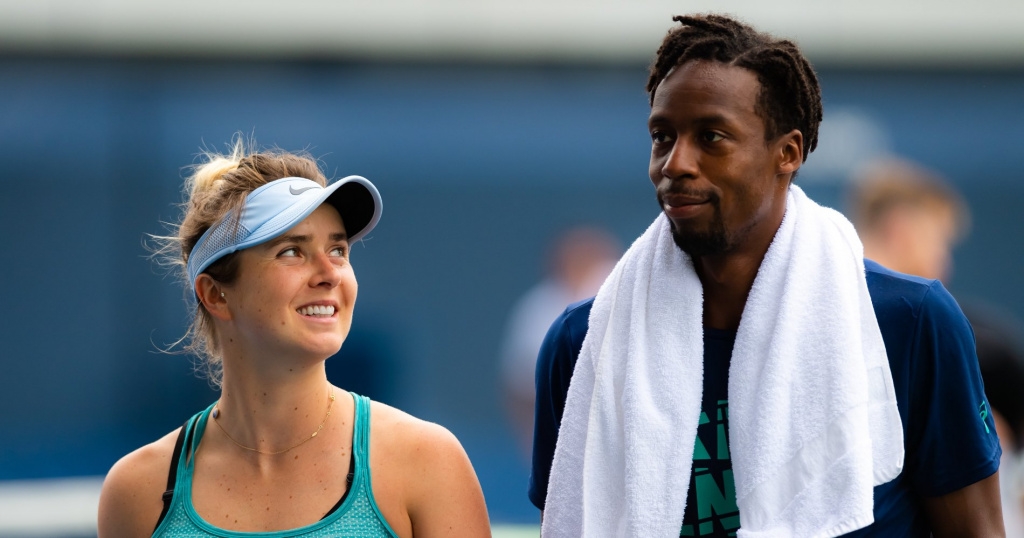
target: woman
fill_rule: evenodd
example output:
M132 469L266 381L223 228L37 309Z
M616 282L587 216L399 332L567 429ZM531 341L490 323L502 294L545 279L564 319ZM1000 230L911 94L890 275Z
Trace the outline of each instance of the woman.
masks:
M108 473L101 494L98 525L100 537L178 536L490 536L484 499L474 471L461 445L446 429L329 385L324 361L339 350L349 330L358 287L349 258L349 246L374 228L382 209L376 188L366 179L352 175L328 186L316 163L309 158L280 152L248 154L239 142L230 156L211 155L192 175L183 221L169 241L178 251L197 304L189 349L200 352L221 392L220 399L172 433L123 457Z

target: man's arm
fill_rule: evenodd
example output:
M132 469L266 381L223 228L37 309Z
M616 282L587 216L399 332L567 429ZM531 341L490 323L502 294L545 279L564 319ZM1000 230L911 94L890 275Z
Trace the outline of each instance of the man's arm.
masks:
M592 300L572 305L554 321L539 351L536 369L536 398L533 449L529 493L530 500L539 509L544 510L549 474L552 463L561 419L570 380L586 331Z
M1001 452L994 421L985 393L978 365L973 332L954 299L939 283L934 282L925 298L917 321L919 333L916 345L918 352L911 406L927 412L917 417L917 427L922 428L915 455L907 454L919 462L913 475L922 499L922 506L935 538L1004 536L998 469Z
M1005 537L1000 498L998 471L985 479L945 495L924 499L925 510L935 538Z

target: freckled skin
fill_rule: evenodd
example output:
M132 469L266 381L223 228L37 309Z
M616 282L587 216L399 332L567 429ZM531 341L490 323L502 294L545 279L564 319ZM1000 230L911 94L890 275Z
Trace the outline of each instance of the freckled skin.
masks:
M231 315L230 327L242 347L237 351L248 360L275 359L265 367L279 366L296 367L282 361L280 357L287 354L319 357L318 363L337 352L349 331L358 290L354 269L349 262L347 240L335 241L325 239L314 244L278 244L273 241L239 251L239 277L228 288L234 300L226 303ZM317 209L304 221L289 230L289 234L322 238L345 233L344 225L337 211L328 204ZM336 304L335 316L311 324L306 318L297 315L296 309L311 302L328 300Z
M322 362L337 352L347 333L357 288L344 243L343 224L333 207L320 207L278 245L256 246L239 253L240 271L229 300L219 302L220 290L201 281L197 295L214 317L223 346L224 381L219 409L224 422L209 421L195 456L191 498L200 517L221 523L230 530L252 532L293 529L320 520L345 492L350 463L355 402L341 389L328 420L321 425L327 401L312 402L328 383ZM460 536L489 537L487 511L477 478L461 444L446 430L375 402L371 406L369 456L375 501L382 515L401 538L445 535L454 522ZM178 430L126 457L108 474L100 504L100 536L141 536L151 531L162 509L161 500L171 454ZM279 456L242 450L223 433L234 434L246 446L258 446L270 453L304 436L313 440ZM305 305L326 301L336 304L335 315L311 317L301 312ZM307 226L308 219L332 221Z

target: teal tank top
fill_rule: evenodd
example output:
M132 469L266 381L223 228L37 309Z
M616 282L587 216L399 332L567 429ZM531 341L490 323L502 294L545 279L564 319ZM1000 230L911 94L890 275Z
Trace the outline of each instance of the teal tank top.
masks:
M176 481L169 511L152 536L164 538L223 537L290 537L321 538L342 536L356 538L398 538L380 512L374 500L371 486L369 460L370 402L368 398L352 393L355 404L355 419L353 429L353 455L355 470L351 486L341 505L323 519L312 524L294 529L270 532L240 532L221 529L202 519L193 507L191 493L194 458L189 457L198 447L213 405L192 417L185 428L195 428L190 450L182 450L179 458Z

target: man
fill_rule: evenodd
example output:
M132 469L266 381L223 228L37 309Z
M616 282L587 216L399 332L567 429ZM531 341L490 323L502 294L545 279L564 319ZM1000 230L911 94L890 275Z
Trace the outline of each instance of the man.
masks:
M791 183L799 167L816 145L822 105L816 74L792 42L775 39L725 16L676 16L682 26L670 31L659 50L648 81L652 149L649 172L663 213L625 255L595 299L570 306L552 325L538 359L536 419L530 499L542 512L544 536L1003 536L997 472L1000 452L979 374L969 325L941 284L895 273L862 258L861 246L846 219L811 202Z
M908 161L896 159L885 159L866 166L855 178L850 196L851 214L864 245L865 256L890 269L903 273L946 281L950 273L952 247L968 232L969 212L961 197L936 174Z

